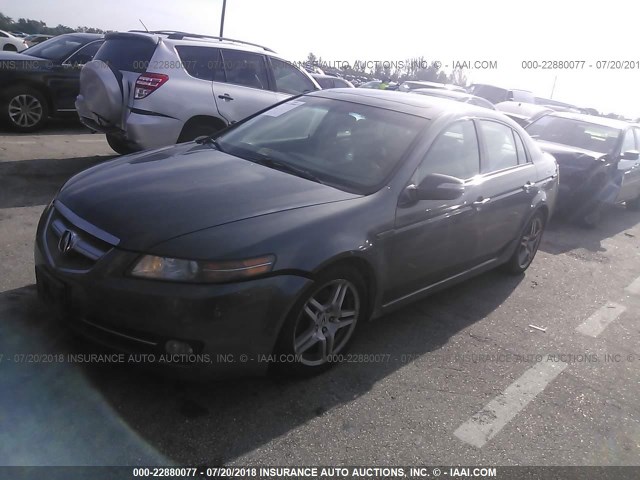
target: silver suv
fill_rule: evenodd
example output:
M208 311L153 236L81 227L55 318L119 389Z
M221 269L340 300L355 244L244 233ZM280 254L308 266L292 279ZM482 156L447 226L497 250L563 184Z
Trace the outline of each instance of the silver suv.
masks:
M266 47L236 40L177 32L159 31L148 32L132 31L106 34L104 43L91 62L85 65L80 74L80 93L75 102L81 121L91 129L105 133L110 146L117 152L122 154L192 140L202 135L208 135L291 96L319 89L318 84L305 72L279 57L276 53Z

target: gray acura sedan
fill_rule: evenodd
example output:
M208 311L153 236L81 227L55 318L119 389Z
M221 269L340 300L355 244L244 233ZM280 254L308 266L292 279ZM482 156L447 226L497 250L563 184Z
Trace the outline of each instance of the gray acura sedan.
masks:
M222 358L226 371L263 372L270 366L297 373L317 373L341 358L358 328L366 328L366 319L380 316L450 285L496 267L518 274L526 270L535 256L545 225L553 211L558 184L557 164L515 122L492 110L425 96L364 89L337 89L314 92L280 103L210 137L202 137L193 142L125 156L84 171L69 180L41 216L35 246L35 265L39 294L81 334L120 351L153 353L154 358L208 359L197 364L208 370Z

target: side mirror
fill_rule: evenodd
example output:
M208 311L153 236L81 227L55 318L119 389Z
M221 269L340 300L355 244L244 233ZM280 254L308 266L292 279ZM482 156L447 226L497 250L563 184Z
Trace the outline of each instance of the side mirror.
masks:
M627 150L629 151L625 151L621 156L621 159L626 160L630 160L635 161L639 159L640 159L640 153L636 150Z
M414 198L418 200L453 200L459 198L463 195L465 190L464 181L456 177L440 174L428 174L418 186L414 186Z

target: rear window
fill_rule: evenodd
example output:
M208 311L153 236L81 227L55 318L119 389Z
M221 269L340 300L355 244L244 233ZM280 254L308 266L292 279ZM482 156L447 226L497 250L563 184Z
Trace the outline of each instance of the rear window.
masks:
M139 40L132 38L112 38L106 40L95 56L94 60L100 60L106 63L116 70L142 73L146 71L149 65L149 61L153 55L156 45L148 40Z

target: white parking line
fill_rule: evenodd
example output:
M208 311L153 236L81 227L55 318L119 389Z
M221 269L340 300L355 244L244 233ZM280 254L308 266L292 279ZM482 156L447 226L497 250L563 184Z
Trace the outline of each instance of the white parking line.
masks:
M7 145L16 145L31 144L35 144L38 142L34 141L24 140L13 141L9 140L9 141L2 142Z
M78 139L77 142L82 143L106 143L106 140L103 138L96 138L94 139Z
M454 432L455 436L467 443L478 448L482 447L492 438L500 432L502 428L531 402L554 379L569 365L563 362L545 361L537 364L528 370L481 410L474 415Z
M626 291L631 294L640 295L640 277L639 277L624 289Z
M599 309L583 323L576 328L576 331L587 336L596 337L612 322L622 314L627 308L623 306L612 302L610 302Z

